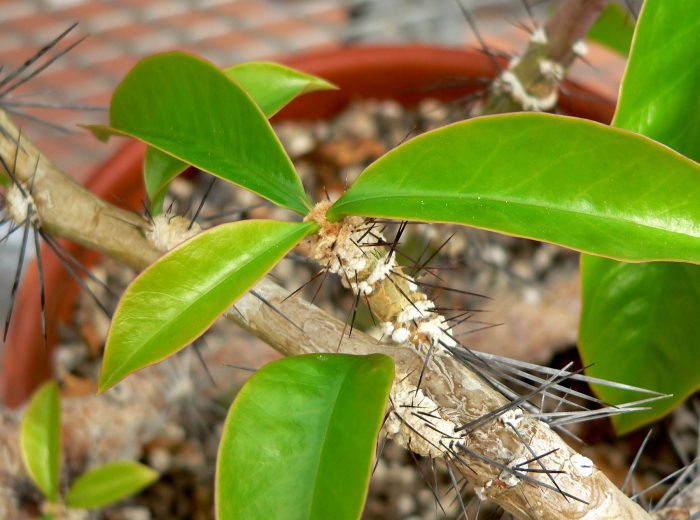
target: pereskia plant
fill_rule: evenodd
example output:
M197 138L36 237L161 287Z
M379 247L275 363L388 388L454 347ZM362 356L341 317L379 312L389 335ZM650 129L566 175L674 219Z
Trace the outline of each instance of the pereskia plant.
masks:
M36 391L26 409L21 423L20 440L22 458L28 474L46 499L40 508L43 519L52 519L61 520L69 517L71 510L92 509L106 506L135 494L155 482L159 477L158 473L149 467L134 461L115 461L91 470L75 479L64 494L61 489L60 475L61 457L61 413L59 391L55 381L49 381Z
M668 261L691 264L700 262L699 210L687 193L695 184L700 168L695 162L644 136L586 121L543 114L513 114L479 118L432 131L399 146L367 168L338 201L313 204L304 191L292 165L261 111L238 83L221 70L190 55L171 53L152 57L140 62L118 87L112 101L109 127L96 130L132 136L171 156L252 191L303 216L303 222L251 221L230 223L205 231L168 252L139 276L126 293L117 310L107 343L99 387L104 391L135 370L161 360L189 344L301 240L309 239L312 256L325 270L339 275L344 285L368 303L390 342L415 348L427 358L458 346L449 325L416 279L399 265L392 247L374 244L389 243L372 222L387 219L463 224L555 243L593 255L628 262ZM410 423L397 424L395 433L412 439L414 451L427 456L440 456L442 439ZM246 125L231 127L226 113L246 114ZM183 96L194 93L205 100L196 107L188 106ZM663 195L651 188L658 183L658 171L665 171ZM165 86L158 79L177 73L178 83ZM457 430L440 431L443 438L457 435ZM172 134L164 135L161 128L176 128ZM392 402L402 395L395 387ZM198 265L183 272L181 265Z
M463 349L423 282L398 262L394 243L378 229L385 219L456 223L550 242L585 253L582 349L585 358L592 333L603 332L599 345L618 345L637 324L631 319L617 330L603 327L631 302L650 300L641 281L657 272L672 273L674 289L698 299L692 283L682 288L682 272L693 273L700 260L700 211L693 195L698 191L697 115L683 109L694 104L700 66L687 57L699 47L683 40L671 54L654 54L662 37L673 32L699 36L697 6L649 0L639 22L613 128L574 118L532 113L488 116L450 125L405 142L369 166L338 200L313 203L267 118L300 93L332 87L322 80L267 63L221 69L192 55L174 52L150 57L139 62L114 92L108 125L92 128L102 138L114 133L139 139L149 146L144 171L153 219L142 232L124 228L137 247L130 251L121 244L102 248L143 270L123 296L111 325L98 386L105 392L133 372L171 356L201 335L223 313L288 354L315 353L307 357L291 357L266 367L253 377L233 404L224 430L217 466L217 509L221 518L287 516L294 518L357 517L364 499L374 439L383 417L385 429L399 444L420 455L444 461L457 488L454 468L472 481L480 497L491 498L518 516L549 518L572 517L644 518L647 514L618 490L592 462L574 451L557 436L558 420L528 405L527 400L573 376L569 371L539 369L532 395L515 395L489 372L507 362ZM290 296L263 276L302 240L323 271L337 274L358 302L367 303L384 334L383 343L353 335L350 352L373 356L331 355L347 331L306 303L287 302L303 320L277 335L259 308ZM167 185L188 164L259 195L290 212L290 221L254 220L228 223L204 231L180 217L160 215ZM12 178L6 200L19 200L15 215L28 231L38 204L24 195L29 159L21 155L18 169L5 166ZM616 299L597 282L615 278L596 275L609 267L611 273L637 271L627 278L636 297ZM653 88L656 82L682 69L687 73L666 89ZM696 388L700 378L683 372L683 389ZM603 408L602 415L631 411L635 404ZM632 385L647 387L646 373L636 368ZM37 176L37 186L50 185L51 175ZM671 316L664 324L685 332ZM536 45L546 46L546 34L538 33ZM625 364L615 360L608 369L624 370ZM619 384L614 391L640 390ZM95 202L75 196L90 209ZM271 498L268 482L279 486Z

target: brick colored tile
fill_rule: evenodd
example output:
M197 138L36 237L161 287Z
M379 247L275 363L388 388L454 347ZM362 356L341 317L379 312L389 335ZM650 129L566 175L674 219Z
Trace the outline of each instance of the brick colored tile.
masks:
M242 1L218 5L210 11L229 18L238 24L242 27L247 27L261 24L266 20L276 20L281 16L268 5L262 2Z
M302 34L304 31L309 30L309 25L300 20L290 19L263 24L259 29L265 33L278 37L288 37L293 35Z
M95 38L108 42L111 44L117 43L125 47L130 47L140 38L158 29L146 23L141 23L132 21L125 25L120 26L103 31L95 35Z
M324 7L308 14L308 18L316 22L331 26L342 26L347 22L348 18L347 10L343 7Z
M2 10L0 12L0 22L9 22L19 18L29 16L35 11L35 7L30 4L30 3L23 0L3 0Z
M108 81L112 82L114 86L119 82L134 65L138 60L140 56L124 53L122 55L116 58L96 64L94 70L100 74L103 81Z
M34 12L34 13L16 18L6 25L6 29L25 34L29 39L34 40L38 38L44 41L48 41L57 36L67 28L69 24L50 13L40 13Z
M161 19L160 23L169 28L178 31L183 37L184 41L195 41L203 39L228 34L232 29L231 24L226 22L213 14L201 11L195 11Z
M219 56L228 62L232 63L247 60L251 60L271 55L275 52L276 48L260 38L246 31L235 31L223 35L198 42L198 46L204 54L214 61L219 62ZM207 50L216 54L214 55L207 54Z
M192 6L177 1L169 0L142 2L144 1L139 0L135 3L139 4L137 8L135 5L135 10L138 10L140 19L145 20L158 20L179 14L187 12L192 10Z
M60 70L48 71L40 75L35 83L35 87L41 86L59 92L70 92L73 98L80 97L73 94L79 92L91 83L99 82L99 79L89 72L83 69L74 68Z

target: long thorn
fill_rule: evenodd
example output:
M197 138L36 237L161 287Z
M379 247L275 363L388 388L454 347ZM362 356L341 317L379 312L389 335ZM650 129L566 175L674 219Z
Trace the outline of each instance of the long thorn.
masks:
M11 73L6 76L0 83L0 88L1 88L11 81L35 62L58 43L78 25L77 21L53 40L40 49L19 67Z
M624 480L620 488L624 492L634 473L639 463L642 454L652 434L653 430L651 428L646 435L636 454Z
M198 217L203 207L205 202L209 195L218 177L212 177L212 178L196 210L194 215L189 224L187 229L190 230L192 226Z
M7 336L16 298L16 295L20 282L29 233L31 226L30 222L32 211L31 205L28 209L28 214L23 224L24 228L22 238L20 249L18 262L16 271L11 292L10 303L6 318L3 339L3 341L6 341Z
M89 287L86 283L78 274L70 264L68 260L64 257L56 247L56 245L50 240L48 235L42 231L39 231L42 237L62 263L69 273L80 286L84 290L88 293L104 314L109 318L111 318L109 311Z
M4 96L35 77L52 64L74 48L88 37L84 36L71 44L67 47L52 57L43 64L28 75L10 84L6 85L5 89L0 92L0 97Z
M37 227L33 227L33 233L37 266L40 291L41 326L42 333L44 340L44 347L48 349L47 323L46 316L45 291L45 287L43 266L39 236L39 232Z

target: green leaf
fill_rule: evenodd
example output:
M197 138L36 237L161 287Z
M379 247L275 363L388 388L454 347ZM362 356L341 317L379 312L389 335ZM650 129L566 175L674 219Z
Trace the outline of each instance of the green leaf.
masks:
M589 375L670 393L675 396L650 404L652 410L613 417L613 422L618 434L626 433L665 415L700 386L700 375L696 369L700 364L700 326L693 317L700 315L700 266L663 263L638 265L620 263L592 257L583 257L582 263L583 308L580 323L579 350L586 363L595 363L587 371ZM671 2L647 0L641 13L613 125L644 134L668 145L695 160L700 160L700 103L696 94L700 89L700 63L696 56L700 43L700 5L696 2ZM637 397L617 389L597 385L594 389L600 398L612 403L621 403ZM660 186L666 182L667 171L661 169ZM697 186L700 178L696 178L687 186Z
M102 507L113 503L137 493L159 479L159 473L145 465L132 461L117 461L105 465L82 475L72 484L65 498L67 507L85 509Z
M283 207L305 214L311 206L296 171L264 115L251 97L243 88L214 65L196 57L178 51L144 58L136 65L115 90L110 107L110 126L106 127L97 125L89 128L97 135L115 133L135 137L180 160L252 191Z
M314 354L283 359L269 364L257 371L241 390L231 408L225 423L217 460L216 491L217 518L336 519L359 519L366 495L376 437L380 427L393 377L393 359L379 354L364 356Z
M261 109L267 116L271 117L298 96L317 91L337 89L335 85L322 79L273 62L247 62L224 69L225 73L245 89L253 98Z
M104 391L118 382L130 373L165 359L187 345L199 336L229 307L253 285L305 236L317 229L316 223L294 223L263 220L247 220L221 225L199 234L162 257L139 275L126 290L116 310L107 339L98 389Z
M617 110L613 122L614 126L639 133L658 141L689 157L700 160L700 63L697 56L700 45L700 2L695 1L685 2L679 1L649 0L644 3L637 25L633 46L621 87Z
M626 57L630 48L635 26L634 20L628 12L617 3L611 2L606 7L596 22L589 31L588 38L592 41L599 43Z
M189 165L172 156L152 147L148 147L145 154L143 170L145 187L150 201L150 210L153 217L163 212L163 204L170 182L176 177L187 169Z
M426 133L396 148L369 166L329 211L329 219L351 215L463 224L549 242L585 252L630 261L662 260L700 262L700 185L697 181L700 166L650 139L589 121L545 114L509 114L471 119Z
M334 85L320 78L272 62L248 62L224 69L225 74L236 81L253 99L268 118L272 116L292 100L303 94L323 90L336 89ZM151 212L155 215L162 211L162 204L170 182L187 168L187 164L159 150L149 147L146 153L144 165L144 177L147 192L151 201Z
M29 475L48 500L53 502L57 501L59 492L59 480L61 449L61 416L59 392L57 383L53 380L46 383L35 392L24 413L21 424L20 439L21 454Z
M696 311L700 312L700 267L694 265L661 263L627 264L600 258L584 256L581 263L583 286L583 305L579 338L581 356L585 365L594 364L587 371L589 375L674 395L650 404L651 410L619 415L613 419L618 433L625 433L665 415L700 386L698 370L700 363L700 320L695 319ZM596 393L607 402L618 404L639 399L639 394L606 386L594 386Z

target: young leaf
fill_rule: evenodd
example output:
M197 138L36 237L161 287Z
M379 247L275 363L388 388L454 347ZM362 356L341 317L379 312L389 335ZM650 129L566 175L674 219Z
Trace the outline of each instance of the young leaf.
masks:
M315 223L294 223L265 220L248 220L221 225L201 233L165 255L138 276L126 290L116 310L107 339L99 383L100 392L108 389L130 373L165 359L190 343L199 336L229 307L253 285L305 236L316 229Z
M366 493L377 434L381 424L394 372L393 359L382 355L359 356L316 354L287 358L270 363L256 372L239 393L229 412L225 423L217 460L216 489L216 512L218 518L337 519L357 519L361 514Z
M292 100L303 94L323 90L336 89L334 85L320 78L272 62L248 62L224 69L225 74L235 80L253 99L268 118L272 116ZM157 149L149 147L146 153L144 164L144 176L147 193L151 202L151 212L155 215L162 211L162 203L170 181L185 170L189 165Z
M148 147L145 154L144 160L143 171L145 188L150 201L150 211L153 217L163 212L163 204L170 182L188 168L187 164L172 156L152 147Z
M65 502L68 507L84 509L95 508L105 506L137 493L159 479L159 473L145 465L132 461L116 461L95 469L81 476L72 484L65 498Z
M624 56L628 55L635 27L635 23L630 13L617 3L610 2L603 11L601 15L589 31L588 36L590 40L598 43Z
M329 211L329 218L336 219L349 215L457 223L550 242L589 253L631 261L663 260L700 262L700 206L695 202L700 195L700 165L647 138L589 121L545 114L508 114L473 119L426 133L396 148L369 166Z
M273 62L247 62L224 69L225 73L245 89L253 98L266 116L271 117L295 98L301 95L317 91L337 89L335 85L322 79Z
M22 458L30 476L37 486L50 501L55 502L58 498L61 449L61 417L59 393L57 383L53 380L46 383L35 392L24 413L21 424L20 437L20 446Z
M650 388L674 396L651 404L651 410L632 414L622 414L612 419L618 434L626 433L663 416L700 387L700 375L696 368L700 363L700 326L692 317L700 315L700 266L665 263L645 264L626 264L584 255L582 262L583 307L580 322L579 349L584 362L592 365L587 372L592 376ZM696 2L666 2L662 0L646 0L640 17L613 125L644 134L668 145L696 161L700 159L700 106L696 100L700 82L700 62L694 57L700 45L700 5ZM594 389L602 400L613 403L628 401L632 397L622 390L597 385ZM666 182L666 171L661 170L660 184Z
M99 138L115 133L135 137L185 162L252 191L283 207L305 214L311 205L293 166L264 115L249 94L217 67L199 58L180 52L172 52L144 58L136 65L115 90L110 107L110 127L97 126L89 127Z

